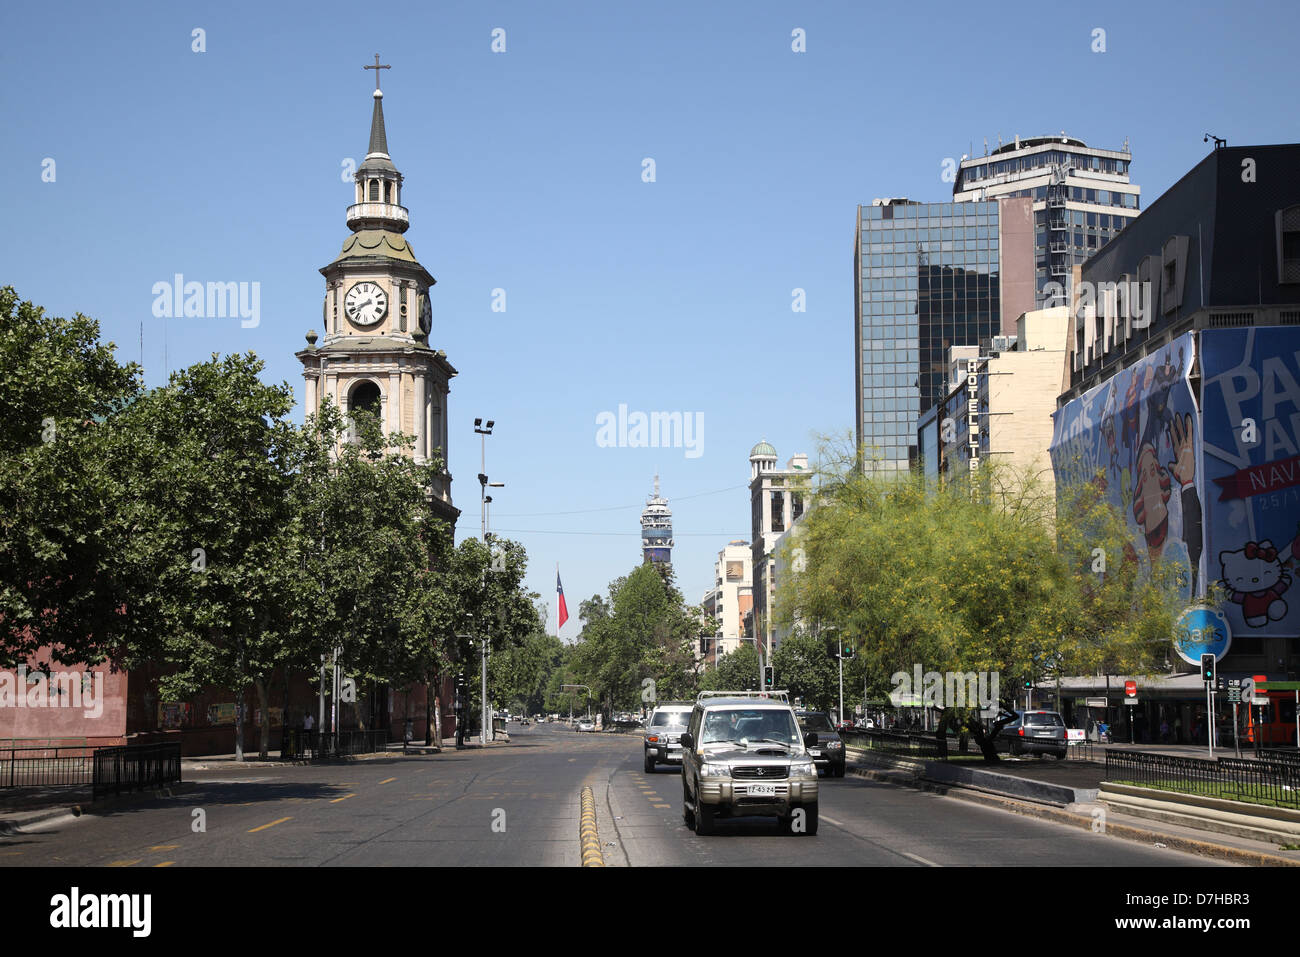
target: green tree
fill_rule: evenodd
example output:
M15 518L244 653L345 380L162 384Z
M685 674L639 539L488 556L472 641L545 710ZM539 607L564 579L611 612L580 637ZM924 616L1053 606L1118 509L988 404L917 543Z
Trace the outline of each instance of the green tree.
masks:
M788 690L792 697L801 698L805 706L813 710L832 711L837 710L839 680L838 661L831 655L827 640L800 629L784 639L773 653L772 663L777 687Z
M887 476L861 471L854 455L825 449L816 506L804 517L800 568L778 595L778 617L813 627L833 627L856 644L864 685L880 689L894 672L910 674L917 663L927 672L998 675L1003 709L1008 709L1018 677L1030 673L1039 680L1098 662L1137 673L1150 668L1167 645L1177 598L1164 568L1142 576L1134 567L1098 577L1088 572L1080 557L1098 547L1122 554L1124 523L1100 510L1089 510L1087 496L1054 512L1051 496L1028 474L993 465L983 466L973 479L934 483L918 475ZM947 702L939 724L941 748L946 746L945 730L953 725L974 736L989 761L998 760L991 739L1010 716L1005 712L987 729L977 708Z
M11 667L28 659L43 645L52 645L51 659L62 664L96 664L120 649L130 633L120 609L129 597L114 574L121 543L112 520L128 487L110 481L105 469L108 417L140 395L139 367L116 362L113 343L100 344L98 322L80 314L68 319L47 316L43 309L19 298L12 287L0 288L0 402L5 410L0 430L0 617L5 633L0 645L0 667Z

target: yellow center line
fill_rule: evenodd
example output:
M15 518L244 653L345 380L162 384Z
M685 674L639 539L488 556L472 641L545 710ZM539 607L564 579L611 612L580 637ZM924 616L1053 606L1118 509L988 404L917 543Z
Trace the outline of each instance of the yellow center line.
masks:
M665 804L654 804L652 805L654 808L665 809L669 809L671 805Z
M269 823L249 830L248 833L255 833L275 826L279 824L292 819L292 817L285 817L276 820Z
M378 783L382 785L383 784L389 783L396 780L394 776L379 782Z
M346 800L355 795L355 793L351 793L335 799L333 799L328 803L338 803L342 801Z
M180 846L177 844L170 844L166 845L159 845L150 847L149 850L155 852L175 849Z
M175 863L172 861L163 861L153 866L157 867L168 867L173 865Z
M122 860L110 862L109 867L127 867L140 862L140 859L136 859L132 860Z

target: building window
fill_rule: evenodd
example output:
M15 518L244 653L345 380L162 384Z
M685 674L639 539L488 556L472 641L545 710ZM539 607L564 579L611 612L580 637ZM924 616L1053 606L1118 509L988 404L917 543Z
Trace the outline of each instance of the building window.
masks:
M1278 211L1276 215L1278 255L1278 274L1280 283L1300 283L1300 203L1286 209Z

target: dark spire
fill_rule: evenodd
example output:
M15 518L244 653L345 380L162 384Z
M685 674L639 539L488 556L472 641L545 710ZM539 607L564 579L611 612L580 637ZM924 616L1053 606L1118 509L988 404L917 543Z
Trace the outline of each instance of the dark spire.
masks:
M374 103L368 153L372 154L376 153L387 154L388 150L382 104L382 94L381 90L376 90L373 95Z

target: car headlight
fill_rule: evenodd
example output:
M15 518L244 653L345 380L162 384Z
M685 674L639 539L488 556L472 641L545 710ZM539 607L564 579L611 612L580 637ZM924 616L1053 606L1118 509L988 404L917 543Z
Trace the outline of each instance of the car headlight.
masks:
M700 771L701 777L730 777L730 766L724 763L710 763L706 762L701 764Z
M826 747L830 750L834 750L839 749L843 747L842 741L833 741L827 742Z
M791 765L791 774L795 776L816 777L817 773L815 762L808 761L807 762L795 763Z

